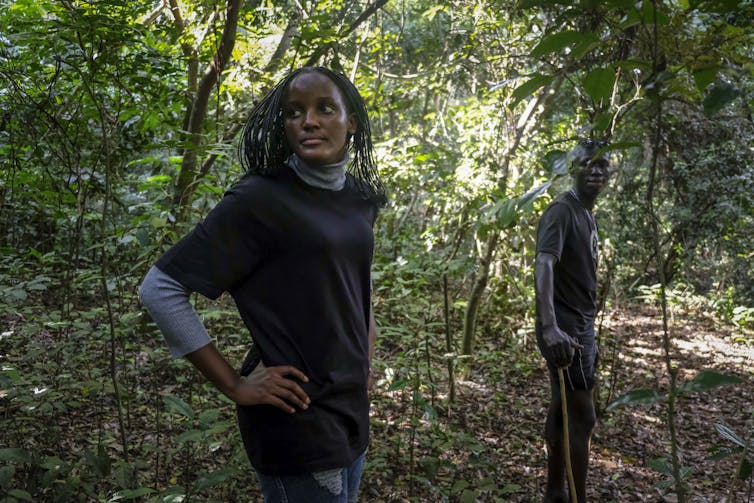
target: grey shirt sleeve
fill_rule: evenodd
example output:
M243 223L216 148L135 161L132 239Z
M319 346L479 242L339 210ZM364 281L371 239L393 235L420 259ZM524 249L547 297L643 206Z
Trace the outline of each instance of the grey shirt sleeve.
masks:
M207 331L189 300L191 292L179 282L153 265L146 275L139 289L139 297L142 303L146 308L167 342L172 358L179 358L208 344L211 340Z

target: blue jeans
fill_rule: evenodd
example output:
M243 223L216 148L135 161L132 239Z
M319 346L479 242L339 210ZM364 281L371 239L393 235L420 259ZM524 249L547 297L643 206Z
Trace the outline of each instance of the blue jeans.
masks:
M365 460L365 454L363 454L348 467L297 475L288 475L280 476L263 474L257 471L257 475L264 498L265 503L356 503L361 476Z

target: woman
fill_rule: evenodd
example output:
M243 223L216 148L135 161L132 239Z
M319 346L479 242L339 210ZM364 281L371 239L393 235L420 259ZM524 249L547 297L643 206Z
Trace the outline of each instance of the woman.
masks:
M163 255L147 275L140 289L142 301L163 333L174 357L186 356L219 390L237 404L238 423L249 459L257 472L265 501L355 502L367 445L369 403L367 394L376 329L370 303L370 272L373 247L373 224L386 196L373 162L370 125L365 105L354 85L344 76L321 67L305 67L287 76L253 109L243 131L238 155L247 173L194 230ZM232 296L255 344L238 374L218 351L187 300L193 290L214 300L227 290ZM349 150L354 153L348 171Z

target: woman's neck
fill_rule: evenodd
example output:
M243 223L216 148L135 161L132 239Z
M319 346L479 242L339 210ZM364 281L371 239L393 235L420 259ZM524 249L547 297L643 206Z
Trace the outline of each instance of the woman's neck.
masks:
M296 173L299 178L307 184L313 187L328 190L337 191L342 189L345 183L346 177L346 172L345 167L349 159L348 153L346 153L344 158L340 163L312 166L295 154L292 154L287 161L288 166Z

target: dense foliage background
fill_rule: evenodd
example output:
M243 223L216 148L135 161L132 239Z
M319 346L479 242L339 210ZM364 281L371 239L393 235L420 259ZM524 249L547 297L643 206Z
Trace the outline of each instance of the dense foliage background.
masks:
M652 306L661 364L655 368L656 388L622 396L622 403L648 402L671 433L668 445L646 442L647 461L626 458L623 462L656 470L659 486L652 494L673 494L681 502L695 495L751 497L752 402L736 408L738 428L712 428L704 448L723 444L737 461L711 492L679 453L675 424L678 396L728 383L751 390L754 316L754 53L753 2L726 0L520 0L230 1L187 0L1 0L0 5L0 248L0 498L4 501L248 501L258 494L234 427L233 407L180 360L171 361L156 329L137 303L136 288L153 261L210 209L241 174L235 155L236 134L252 104L287 71L305 64L324 64L352 76L370 107L381 172L391 199L378 220L374 275L380 381L374 396L374 440L365 477L365 501L535 501L525 482L533 475L490 476L511 451L528 452L502 425L511 396L524 393L516 376L543 376L533 343L533 251L536 220L550 198L569 185L565 152L585 135L610 138L613 172L610 190L596 208L602 239L601 279L603 365L600 412L630 385L615 371L624 343L609 326L609 315L640 301ZM693 313L716 321L728 341L749 356L727 372L684 375L676 319ZM221 349L237 363L248 346L248 337L229 299L211 303L197 297L196 304ZM502 442L492 450L467 425L484 421ZM493 389L484 408L471 410L468 399L481 389ZM543 412L531 409L528 436L537 437ZM542 452L530 452L526 462L541 470ZM619 417L629 409L614 408L605 414Z

